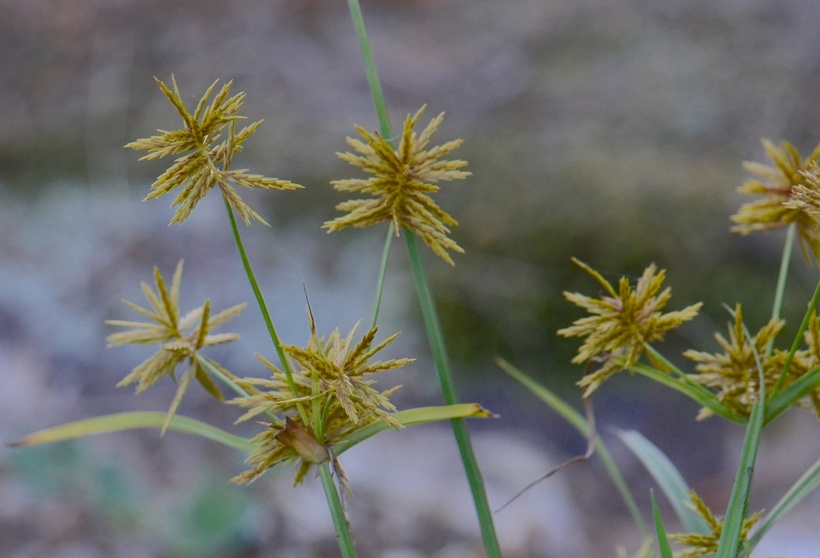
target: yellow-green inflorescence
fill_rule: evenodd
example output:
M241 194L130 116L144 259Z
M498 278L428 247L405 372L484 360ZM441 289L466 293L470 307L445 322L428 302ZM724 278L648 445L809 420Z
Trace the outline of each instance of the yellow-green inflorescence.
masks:
M582 337L586 338L572 362L576 364L591 363L600 363L600 367L592 373L584 376L578 384L586 390L584 396L588 396L608 378L620 370L628 370L644 353L646 344L662 339L664 334L696 316L702 303L695 304L678 311L660 313L672 295L670 287L661 290L666 271L660 270L653 264L646 268L633 290L626 276L620 279L617 291L602 275L579 260L573 259L576 264L594 277L607 293L599 299L576 293L563 293L567 300L586 310L591 315L575 321L572 326L559 330L557 334L568 337Z
M240 337L236 334L230 333L213 334L213 331L237 315L245 308L246 304L237 305L216 314L211 314L209 301L184 315L179 312L179 300L183 263L181 260L176 267L169 290L158 268L154 268L156 291L144 281L141 285L142 291L149 303L149 308L144 308L126 300L122 302L151 321L145 322L107 320L107 324L130 329L109 335L107 339L110 346L130 344L159 346L159 350L135 368L116 385L123 386L137 382L137 393L141 392L168 375L176 381L175 370L178 365L188 360L188 368L179 381L177 392L168 414L167 426L191 380L195 378L214 396L221 399L221 394L197 360L197 356L203 348L234 341ZM220 370L225 371L215 361L205 358L208 362Z
M296 461L300 464L294 482L298 484L313 465L331 461L344 484L344 475L330 452L330 448L358 430L376 421L382 421L397 428L401 425L391 416L395 409L389 399L398 387L380 391L374 388L372 375L406 365L414 359L398 359L370 362L373 357L396 338L396 334L373 346L378 328L371 329L359 340L354 342L357 327L344 337L336 330L325 339L318 336L312 314L308 311L310 338L306 347L283 345L283 350L293 362L292 386L284 372L278 367L262 357L258 357L273 375L270 379L246 378L236 381L251 395L232 399L230 403L249 409L237 422L245 421L263 414L267 415L266 429L251 440L257 445L246 460L252 469L234 478L233 482L246 483L253 481L268 469L282 462Z
M705 503L693 490L690 494L691 504L687 503L690 508L703 518L710 529L710 533L692 533L670 534L669 538L681 545L688 548L675 553L675 558L697 558L714 555L717 551L723 529L724 519L717 519ZM762 509L744 520L741 531L741 540L747 540L750 531L762 515Z
M179 207L170 224L184 221L202 198L214 187L219 187L225 199L248 225L251 217L264 224L268 224L239 197L232 185L248 188L273 189L293 189L302 187L289 181L249 173L247 169L230 169L234 155L242 150L244 142L259 128L261 121L254 122L237 132L236 122L245 118L237 113L243 104L245 93L229 96L233 82L223 85L210 102L208 100L216 88L218 81L214 82L202 97L193 113L187 111L172 75L172 89L155 77L159 86L183 119L183 129L171 131L160 130L158 135L128 143L125 147L149 152L139 160L151 160L174 155L179 155L170 168L158 177L145 201L159 197L177 189L181 189L172 203L172 207ZM229 128L227 138L220 140L225 128Z
M778 146L769 140L763 139L763 145L774 166L753 162L744 162L744 168L757 177L746 181L737 189L740 193L763 197L742 205L732 219L736 223L731 230L745 235L753 232L780 229L792 224L796 224L802 250L807 259L810 254L814 254L815 258L820 257L820 233L815 216L807 208L806 199L818 194L820 183L816 180L807 179L807 174L816 174L816 163L820 157L820 144L804 159L790 143L784 141Z
M734 319L728 328L728 340L720 334L714 335L724 352L715 354L691 350L685 352L684 356L696 362L697 374L690 375L691 380L716 390L717 399L738 414L749 417L753 404L759 399L760 373L757 363L759 357L767 394L769 396L788 360L788 352L778 349L766 352L786 323L781 319L773 318L750 339L745 332L741 305L737 304L734 311ZM786 387L806 373L820 365L820 322L814 313L810 320L804 339L808 348L795 352L781 387ZM813 391L799 403L805 406L812 406L820 418L820 389ZM701 419L713 415L711 410L703 408L697 417Z
M452 265L453 261L447 250L463 253L463 249L448 236L451 227L458 225L457 221L439 207L429 195L439 190L436 182L463 179L472 174L461 169L468 164L464 160L439 160L462 144L462 140L458 139L427 149L427 145L443 119L443 112L434 118L418 136L413 129L424 111L423 107L413 115L406 116L398 149L394 149L388 140L377 133L372 134L360 126L355 126L364 141L348 137L347 142L357 153L337 153L340 158L374 176L368 179L337 180L331 183L337 190L347 192L360 192L371 196L375 199L350 200L337 205L337 209L348 213L324 224L330 233L347 227L366 227L382 221L391 221L397 235L403 227L416 234L438 255Z

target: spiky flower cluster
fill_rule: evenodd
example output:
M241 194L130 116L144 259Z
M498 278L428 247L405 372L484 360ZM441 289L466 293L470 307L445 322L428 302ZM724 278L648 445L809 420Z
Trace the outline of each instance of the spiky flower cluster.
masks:
M237 305L214 315L210 314L210 303L207 299L203 305L182 316L179 310L179 301L183 261L176 266L170 289L166 285L165 281L158 268L154 268L156 291L146 283L141 283L142 292L148 301L150 308L144 308L126 300L122 301L130 308L148 318L151 322L141 322L117 320L107 320L107 324L131 329L109 335L107 339L110 347L128 344L147 345L159 345L159 350L135 368L122 380L118 383L118 387L137 382L136 392L142 392L165 376L169 376L176 380L175 373L176 367L187 359L190 365L181 378L163 430L166 428L191 380L195 377L208 392L221 400L221 394L196 357L203 348L237 340L240 336L232 333L212 334L213 331L237 315L245 308L246 304ZM213 360L206 358L209 363L221 370L220 366Z
M777 349L771 351L767 350L785 325L785 320L773 318L750 339L745 330L741 305L737 304L733 313L735 319L728 326L728 340L720 334L714 334L724 353L714 354L691 350L685 352L684 356L696 362L698 374L689 375L693 381L714 389L718 400L740 415L749 417L753 405L759 398L761 371L768 396L771 394L788 360L788 352ZM808 349L795 352L781 385L785 388L806 373L820 365L820 324L815 313L804 336ZM800 404L813 406L820 417L820 390L814 390ZM702 408L697 419L702 419L712 415L712 410Z
M173 90L160 80L155 78L158 85L182 117L184 128L173 131L158 130L161 134L129 143L124 147L149 152L139 160L151 160L173 155L181 155L169 169L158 177L145 201L160 197L178 188L182 189L172 203L172 207L180 206L170 223L183 222L202 198L214 187L219 187L225 199L248 225L252 217L264 224L268 224L239 197L231 184L247 188L274 189L293 189L302 187L291 182L249 173L247 169L230 169L235 154L242 151L244 143L258 128L262 121L255 122L236 132L236 122L244 118L237 114L244 101L245 93L240 93L229 97L233 82L224 84L208 105L208 99L216 88L218 80L211 85L200 100L193 114L187 111L172 75ZM228 127L228 137L220 142L221 133Z
M745 235L753 232L773 230L796 224L802 250L807 259L810 253L820 258L820 230L817 226L817 220L807 208L805 201L814 195L808 191L816 191L820 183L806 181L806 173L820 158L820 143L807 158L803 159L797 150L789 143L784 141L777 147L769 140L763 139L763 145L774 166L770 166L754 162L745 162L744 168L758 177L745 181L738 189L739 193L759 196L763 198L742 205L732 219L736 223L731 230Z
M463 253L463 249L448 236L451 227L458 225L457 221L439 207L428 194L440 190L433 183L467 178L471 173L459 170L468 164L462 160L438 160L461 145L460 138L426 150L427 145L443 119L443 112L434 118L417 137L414 128L426 107L422 106L413 116L406 116L398 149L394 149L388 140L377 133L372 134L360 126L355 126L365 142L348 137L347 142L357 153L336 153L340 158L375 176L368 179L339 180L331 182L338 191L359 192L375 197L375 199L350 200L337 205L337 209L349 213L323 224L331 232L348 227L366 227L382 221L391 221L397 236L403 227L416 234L438 255L453 266L453 261L447 250Z
M664 334L696 316L702 303L695 304L678 311L663 313L659 312L671 298L671 288L660 290L665 277L665 270L660 270L653 264L646 268L633 290L627 277L620 278L618 291L596 271L577 259L572 259L576 264L594 277L609 295L597 299L577 293L564 292L565 299L586 310L591 315L575 321L571 327L559 330L558 334L567 337L586 337L572 363L579 364L588 362L601 363L600 369L591 374L585 375L578 384L586 390L584 396L588 396L604 381L616 372L629 369L643 354L646 344L662 339Z
M817 163L813 162L809 168L800 172L803 179L801 184L796 185L792 190L791 196L789 200L784 202L784 206L801 211L814 220L814 230L820 229L820 168L818 168Z
M716 518L713 513L693 490L690 494L691 504L686 505L704 519L710 531L709 533L692 533L670 534L669 538L681 545L689 548L675 553L675 558L696 558L713 555L717 552L719 543L723 530L724 520ZM741 529L741 539L746 540L751 529L763 514L763 509L745 519Z
M357 430L379 420L398 428L400 424L391 416L395 408L388 399L398 387L381 392L373 387L372 375L406 365L414 359L398 359L376 362L369 361L396 338L396 334L372 347L378 328L373 328L354 344L355 328L344 338L337 329L326 339L318 336L312 315L309 311L310 340L305 348L284 344L283 349L296 366L291 376L261 356L260 360L273 373L270 379L246 378L237 382L252 395L233 399L230 403L249 409L237 423L266 413L269 419L265 430L251 440L257 445L246 461L254 468L234 478L232 482L249 483L280 462L299 461L299 468L294 481L298 484L313 465L332 460L340 479L344 482L344 475L328 449Z

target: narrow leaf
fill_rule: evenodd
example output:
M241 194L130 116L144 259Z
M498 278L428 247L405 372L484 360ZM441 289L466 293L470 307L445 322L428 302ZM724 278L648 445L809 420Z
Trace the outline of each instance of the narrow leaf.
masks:
M800 377L770 399L766 407L764 425L769 423L805 396L820 387L820 367L816 367Z
M42 430L29 435L9 445L17 447L51 443L91 435L141 428L160 428L166 420L166 413L158 412L126 412L81 420ZM255 447L249 441L197 420L182 416L174 416L171 420L168 429L198 435L244 452L251 452Z
M740 550L742 528L746 516L753 472L764 417L762 401L758 400L753 406L744 442L741 458L727 511L716 558L736 558Z
M391 416L403 426L462 418L486 418L496 416L478 404L473 403L416 408L397 412ZM339 455L350 448L380 432L394 427L383 421L379 421L370 424L353 432L331 448L334 455Z
M660 552L661 558L673 558L672 551L667 536L660 512L658 508L654 493L652 490L651 495L651 500L658 544Z
M640 433L636 431L616 431L617 435L642 463L652 476L672 506L685 532L694 533L709 533L709 528L699 516L684 503L690 502L690 489L677 469L668 457L656 446Z
M818 460L789 490L771 510L763 521L759 525L754 534L749 538L749 545L752 550L767 532L783 517L815 490L820 486L820 460Z
M518 381L557 413L584 436L589 436L589 428L583 415L565 402L550 390L501 358L497 358L496 363L501 369ZM649 533L637 504L603 440L599 436L595 444L596 452L603 464L620 494L642 536L647 539Z
M677 378L653 368L640 363L635 363L630 369L630 371L636 372L666 386L678 391L689 397L715 413L734 422L741 423L746 423L746 418L734 412L718 400L714 393L702 386L684 378Z

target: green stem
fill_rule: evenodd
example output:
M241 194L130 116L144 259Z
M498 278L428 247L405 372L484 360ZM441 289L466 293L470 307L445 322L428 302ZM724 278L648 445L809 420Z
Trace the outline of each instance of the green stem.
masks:
M364 63L368 82L380 126L382 137L388 139L393 137L391 129L389 117L369 41L360 5L358 0L348 0L349 9L358 40Z
M820 281L818 281L815 291L791 347L785 364L772 390L772 396L777 395L781 390L795 354L803 338L803 335L808 327L811 318L820 300Z
M293 377L289 362L284 352L265 301L246 253L233 211L227 199L223 197L228 215L234 239L246 274L272 341L279 358L290 389L294 397L298 397L298 392ZM303 406L299 402L298 406L299 412L304 424L310 424Z
M357 555L343 507L337 488L336 484L333 479L331 468L329 463L326 462L319 465L319 471L323 486L331 513L333 522L337 535L338 542L343 558L355 558Z
M405 236L429 339L441 382L446 404L457 404L457 399L449 368L443 337L427 280L418 252L415 235L405 229ZM485 488L464 419L453 419L451 422L473 497L488 558L500 557L501 553ZM349 9L361 50L371 94L380 125L382 137L388 139L393 137L385 101L369 42L360 5L358 0L348 0Z
M443 396L446 404L453 405L458 403L447 354L444 339L432 294L418 249L417 237L410 231L405 229L404 234L423 317L432 353L441 384ZM485 488L479 467L473 449L465 419L452 419L451 423L473 498L483 538L485 549L489 557L500 557L501 553Z
M792 223L788 229L781 261L773 306L772 319L776 319L780 317L781 312L789 266L790 261L796 234L796 224ZM766 355L770 353L772 346L767 347Z
M373 329L377 324L383 292L385 280L388 261L394 235L394 231L392 224L388 228L387 235L385 242L379 274L377 282L375 300L370 329Z
M298 398L298 394L291 369L274 326L273 322L244 248L233 211L228 201L224 199L234 238L247 276L273 343L278 355L292 394ZM323 486L330 510L343 558L355 558L356 554L350 531L336 486L333 480L329 465L325 463L319 466ZM311 424L303 405L298 402L297 407L304 424Z

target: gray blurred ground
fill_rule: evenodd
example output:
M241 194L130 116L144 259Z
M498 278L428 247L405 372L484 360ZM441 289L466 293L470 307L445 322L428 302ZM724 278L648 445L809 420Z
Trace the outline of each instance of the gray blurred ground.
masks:
M733 189L744 179L741 160L763 160L760 137L789 140L806 154L820 138L820 3L808 0L454 1L365 2L363 8L394 124L426 102L429 117L446 110L438 140L466 139L456 156L469 160L473 178L442 186L441 205L461 222L453 236L467 251L453 268L427 257L463 399L480 401L502 417L473 427L495 505L554 465L584 448L584 442L554 415L496 370L491 359L500 354L575 401L579 370L568 365L578 343L558 339L554 332L578 317L559 294L565 289L593 292L597 286L568 262L574 255L612 276L638 273L651 261L667 269L675 309L703 299L704 314L663 345L673 358L690 346L717 351L711 334L727 320L720 304L741 301L752 329L767 320L782 238L730 236L728 219L740 202ZM0 1L0 377L0 437L4 442L41 427L118 410L167 408L174 386L157 387L138 397L113 386L146 352L105 348L104 318L131 319L120 298L140 302L139 281L149 281L153 264L167 273L184 256L183 306L193 307L209 297L217 309L251 299L218 200L206 199L187 223L169 228L169 200L140 203L162 163L136 163L138 154L120 149L127 141L178 125L177 117L152 80L175 75L183 95L192 105L213 79L229 80L248 95L243 114L265 122L242 156L242 166L306 185L304 191L244 196L273 226L247 228L245 237L283 339L296 344L307 340L302 285L309 291L320 330L347 329L368 316L384 231L344 231L328 237L319 227L343 197L330 189L329 180L357 175L335 156L356 124L377 128L357 45L344 1ZM272 473L247 489L224 483L242 469L241 456L197 439L145 432L0 453L0 556L24 557L333 556L336 550L317 482L293 491L288 470ZM363 556L480 556L475 526L446 429L419 429L374 439L344 457L357 497L349 505ZM561 472L496 517L509 557L612 556L617 543L635 550L638 538L600 466L590 463ZM725 505L741 430L716 422L694 423L694 406L639 379L622 378L603 389L596 402L604 436L608 425L639 429L667 452L715 510ZM395 244L382 327L385 333L403 330L393 356L418 356L415 366L393 374L402 407L439 403L401 242ZM754 508L769 507L817 456L817 419L798 411L775 426L764 444ZM263 374L252 352L273 358L256 312L249 308L230 330L243 334L241 343L222 348L215 355L237 374ZM817 275L797 258L784 312L796 322ZM778 544L799 544L814 528L820 504L815 496L782 528ZM228 428L236 415L191 390L182 411ZM615 454L640 496L652 485L640 467L613 441ZM775 545L766 555L811 556L803 549Z

